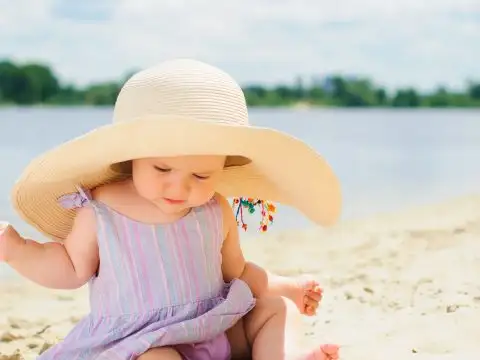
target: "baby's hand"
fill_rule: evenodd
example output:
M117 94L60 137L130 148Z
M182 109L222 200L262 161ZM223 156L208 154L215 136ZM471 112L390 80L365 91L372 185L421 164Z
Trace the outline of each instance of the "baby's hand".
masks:
M0 262L4 262L8 260L11 254L12 250L15 245L19 244L23 241L20 236L16 230L9 224L4 222L0 222Z
M310 277L303 276L296 280L296 289L295 291L294 300L301 314L309 316L315 315L320 302L322 299L322 295L323 291L320 286L318 282Z

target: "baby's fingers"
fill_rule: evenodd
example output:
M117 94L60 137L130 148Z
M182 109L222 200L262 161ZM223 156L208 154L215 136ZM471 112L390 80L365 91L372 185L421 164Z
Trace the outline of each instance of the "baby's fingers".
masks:
M316 315L316 308L309 306L305 306L304 311L303 313L308 316L311 316Z
M6 260L6 244L4 240L5 238L5 236L4 235L8 232L7 231L9 224L5 222L0 222L0 262L2 262Z
M314 299L310 298L309 296L305 296L304 299L304 304L306 307L310 307L314 309L315 309L319 306L319 302Z
M322 289L315 291L308 291L306 292L306 296L318 302L322 300L323 294L321 290Z
M8 228L9 224L8 222L0 221L0 234L1 234Z
M7 222L0 221L0 241L3 237L3 236L7 234L9 227L10 224Z

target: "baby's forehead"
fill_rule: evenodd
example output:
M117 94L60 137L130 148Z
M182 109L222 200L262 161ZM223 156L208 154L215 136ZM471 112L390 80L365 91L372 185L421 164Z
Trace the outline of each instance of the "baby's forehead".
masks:
M205 172L218 170L223 168L226 160L226 156L212 155L194 155L190 156L164 157L156 157L151 160L160 165L165 165L172 168L176 168L186 170L193 170L199 172L203 171Z

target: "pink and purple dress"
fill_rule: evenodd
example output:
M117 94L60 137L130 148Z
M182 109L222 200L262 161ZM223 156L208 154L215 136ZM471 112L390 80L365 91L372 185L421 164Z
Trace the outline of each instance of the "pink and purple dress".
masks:
M174 223L162 225L153 225L135 221L99 202L91 199L88 193L82 191L62 198L61 203L67 207L92 206L96 213L98 242L100 261L98 272L89 282L91 312L80 321L62 341L39 356L37 360L133 360L150 348L167 346L174 347L186 360L230 359L230 347L225 332L254 307L255 300L247 284L240 280L235 280L228 284L224 283L221 268L221 249L223 238L221 207L214 198L201 207L192 209L190 213Z

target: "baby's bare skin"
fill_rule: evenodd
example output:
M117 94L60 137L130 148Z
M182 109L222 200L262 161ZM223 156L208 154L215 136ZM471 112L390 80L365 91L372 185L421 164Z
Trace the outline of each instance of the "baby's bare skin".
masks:
M246 359L251 358L255 360L269 359L288 360L339 360L339 346L330 344L322 344L309 349L302 348L297 344L301 343L302 333L299 329L301 328L301 320L296 306L290 299L279 296L258 298L255 308L242 319L232 328L227 333L232 349L232 359Z
M0 222L0 262L8 262L12 257L13 249L18 247L25 243L25 242L20 236L17 232L10 224L5 222Z
M210 168L221 169L222 162L216 157L180 157L172 159L168 158L136 160L133 165L136 180L107 185L95 189L92 196L101 197L101 201L123 213L129 210L128 216L147 222L174 221L193 206L199 206L215 196L222 207L224 238L221 252L223 277L226 282L239 278L248 284L257 301L256 307L227 333L235 360L246 354L256 360L334 360L338 359L338 346L329 344L316 346L312 349L298 349L300 337L298 322L301 315L314 316L322 298L322 290L314 279L304 278L294 279L277 276L244 259L240 244L236 220L229 204L221 195L212 193L216 172ZM95 215L89 206L77 210L72 230L62 244L57 242L41 243L21 237L12 225L3 224L0 228L0 261L4 261L26 278L48 288L74 289L84 285L98 269L99 261ZM210 174L211 180L198 180L193 178L191 186L177 186L178 180L192 179L191 173ZM185 199L181 206L156 200L164 198ZM161 349L151 349L144 354L143 359L153 358ZM175 351L161 350L163 356L176 356ZM159 190L167 193L157 194Z

